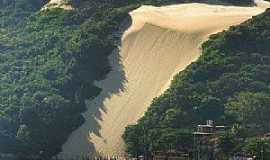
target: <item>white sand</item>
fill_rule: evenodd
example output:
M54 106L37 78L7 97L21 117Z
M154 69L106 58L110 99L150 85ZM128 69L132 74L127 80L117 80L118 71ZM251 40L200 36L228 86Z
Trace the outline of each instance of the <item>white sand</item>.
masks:
M264 8L267 9L265 8L270 8L270 2L262 0L254 0L254 1L258 7Z
M71 10L73 9L71 5L67 5L65 2L65 0L51 0L41 9L43 10L51 8L61 8L67 10Z
M158 96L169 87L170 82L175 74L184 69L188 65L200 56L200 46L202 42L206 41L209 35L226 29L230 26L239 24L255 15L261 13L266 9L259 7L229 7L213 5L199 4L184 4L161 7L143 6L136 10L130 13L133 21L132 25L124 34L122 40L121 52L114 54L110 57L113 71L109 73L106 79L97 83L103 90L100 95L88 104L88 110L84 115L86 122L79 129L74 132L63 146L63 151L60 155L67 157L74 156L80 154L88 154L91 150L89 143L94 144L96 150L106 155L119 155L123 154L123 141L121 137L125 127L129 124L134 124L140 118L141 118L153 99ZM124 77L122 89L118 89L120 85L121 76ZM95 123L91 117L94 115L97 117ZM120 59L120 67L117 63L118 56ZM113 94L108 96L108 92ZM123 68L121 72L121 64Z

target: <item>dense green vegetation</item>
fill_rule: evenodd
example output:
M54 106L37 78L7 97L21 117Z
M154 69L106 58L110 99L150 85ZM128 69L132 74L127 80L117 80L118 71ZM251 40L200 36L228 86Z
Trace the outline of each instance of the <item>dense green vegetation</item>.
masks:
M1 89L0 93L1 97L0 114L0 136L1 140L0 147L0 152L22 153L27 155L43 153L49 156L54 154L60 151L61 144L65 141L70 132L83 123L83 119L80 114L84 109L84 99L97 95L100 89L92 85L93 81L103 79L105 75L110 69L107 58L115 46L110 34L118 27L117 23L126 16L126 10L109 10L103 13L104 17L86 18L76 18L82 12L74 11L65 11L61 9L55 9L32 14L33 11L31 6L27 6L29 10L24 10L13 15L9 13L2 18L7 20L1 29L3 30L0 40L1 66L0 64L1 80ZM19 24L14 24L8 19L12 19L26 12L28 16L23 16L17 19ZM21 1L15 1L14 4L21 3ZM27 5L29 1L24 1ZM10 8L4 8L8 11Z
M232 27L227 31L211 36L210 40L206 42L202 45L203 54L198 60L174 77L170 88L161 96L153 100L152 105L146 113L144 117L139 120L138 124L127 126L124 136L127 152L136 155L147 153L158 150L165 150L171 148L179 150L187 150L192 149L188 145L192 136L191 134L198 124L204 124L206 120L211 119L220 125L234 126L231 132L231 138L224 138L226 143L235 141L235 137L240 136L245 139L260 136L270 131L269 119L270 109L270 45L270 10L236 27ZM224 147L224 152L231 153L238 151L252 149L260 138L254 139L250 143L245 141L244 142L230 143L229 147Z
M0 22L1 28L7 28L7 26L12 28L13 25L15 25L21 21L25 19L24 18L30 15L34 12L39 10L45 3L48 0L0 0L0 16L1 20Z
M42 153L44 157L53 155L57 153L61 150L61 146L72 131L82 124L84 120L80 113L85 110L84 101L97 95L101 89L93 85L93 81L103 79L110 69L107 57L116 46L115 39L112 33L118 30L119 25L127 16L128 11L137 7L141 4L152 4L156 5L185 2L195 2L192 0L139 0L135 1L117 0L112 1L102 0L88 0L68 1L74 6L74 10L67 11L60 9L54 9L39 11L41 7L45 4L46 0L0 0L0 96L0 153L13 153L17 155L38 155ZM178 126L178 123L174 123L172 118L168 116L167 124ZM178 115L182 109L172 110L167 113ZM245 1L240 1L220 0L223 2L231 2L240 4ZM179 131L172 128L170 133L177 136ZM209 102L216 102L214 96ZM244 4L252 2L250 0L246 0ZM163 133L168 133L165 129ZM180 131L185 133L188 131Z

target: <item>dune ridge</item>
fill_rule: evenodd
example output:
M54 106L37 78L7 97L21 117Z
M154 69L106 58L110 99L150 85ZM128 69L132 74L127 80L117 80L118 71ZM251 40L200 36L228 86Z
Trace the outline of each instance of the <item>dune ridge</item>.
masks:
M124 128L129 124L136 123L137 120L142 117L153 99L163 93L169 86L173 76L194 61L201 55L200 46L210 35L229 28L230 26L237 25L264 11L266 7L233 7L193 3L189 4L174 5L161 7L143 6L131 12L132 24L130 28L126 30L122 37L122 43L119 51L111 55L110 59L113 70L108 74L106 79L95 84L103 89L102 93L97 97L88 103L88 111L83 114L86 119L86 121L78 130L74 131L68 140L63 146L63 151L60 155L66 157L70 157L82 154L88 154L95 150L105 155L124 155L124 144L121 136L124 132ZM112 88L116 88L117 92L112 94ZM95 116L95 123L90 117ZM122 85L116 87L120 80ZM119 79L119 75L123 76ZM121 62L118 65L117 61Z

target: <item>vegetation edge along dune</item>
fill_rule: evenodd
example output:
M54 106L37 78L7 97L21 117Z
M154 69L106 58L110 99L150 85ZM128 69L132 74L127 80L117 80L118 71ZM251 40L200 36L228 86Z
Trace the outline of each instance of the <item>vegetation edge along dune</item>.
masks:
M142 117L150 104L153 98L157 97L167 89L174 75L196 60L201 55L200 46L211 34L224 30L231 26L240 24L253 16L263 12L266 9L257 7L236 7L211 5L194 3L190 4L172 5L163 7L143 6L135 10L130 13L132 25L124 32L120 49L120 53L117 52L112 55L111 60L112 71L108 74L106 79L96 83L103 90L100 95L93 99L88 105L88 111L83 115L87 120L82 126L73 133L63 147L63 151L60 155L68 157L80 154L87 155L92 148L89 145L88 139L94 146L95 150L104 155L124 155L124 144L121 137L126 126L131 123L136 123L137 120ZM120 79L122 87L114 93L112 89L117 85ZM87 118L97 114L97 123L93 123L92 119ZM99 130L94 130L97 125ZM114 62L119 61L120 65ZM96 110L92 108L100 107ZM122 73L121 77L117 77Z
M1 15L0 26L0 43L1 63L1 81L0 130L0 152L3 153L10 153L22 156L33 156L42 154L45 158L56 154L61 151L61 146L66 140L70 133L82 124L84 120L80 114L85 110L84 101L99 94L101 89L93 85L93 81L103 79L110 69L107 57L116 46L111 33L117 30L119 25L130 10L141 4L148 4L159 5L178 2L182 1L126 1L111 1L111 2L96 0L90 1L70 1L75 10L63 10L57 8L40 12L40 10L45 2L41 0L0 0ZM251 1L244 1L250 4ZM242 1L232 1L237 3Z
M270 111L269 106L270 99L269 92L269 53L270 49L268 45L270 41L268 34L269 33L270 11L269 8L266 12L251 19L238 26L232 27L228 30L211 36L209 40L202 45L202 56L183 71L176 75L169 89L159 97L154 100L145 115L136 124L128 126L123 137L125 140L127 152L133 155L141 155L150 156L153 151L167 150L171 148L189 153L193 148L193 134L198 124L204 124L206 120L213 119L216 124L230 126L231 130L220 136L216 148L219 152L215 152L220 159L228 159L232 154L240 153L251 154L259 159L264 158L269 158L270 153L265 149L270 147L269 139L262 138L264 134L269 133L269 116ZM265 147L264 153L260 152L262 147Z

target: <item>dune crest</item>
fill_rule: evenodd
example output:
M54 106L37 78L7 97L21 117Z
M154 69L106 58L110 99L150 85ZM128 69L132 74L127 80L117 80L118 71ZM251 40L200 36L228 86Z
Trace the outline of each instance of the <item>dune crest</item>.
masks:
M188 4L174 5L162 7L143 6L130 13L132 20L132 24L122 37L122 45L120 49L120 53L116 53L111 56L111 63L113 70L108 74L107 79L96 83L99 87L103 88L102 93L88 104L88 110L84 115L86 122L79 129L72 133L69 139L63 146L63 151L61 155L67 157L83 154L88 154L91 150L90 143L99 152L105 155L122 155L124 148L123 141L121 137L125 127L129 124L136 123L137 120L142 117L153 99L163 93L169 86L173 76L194 61L201 55L200 46L210 35L223 30L231 26L240 24L253 16L263 12L266 8L256 7L237 7L200 4ZM112 93L110 88L114 88L120 81L122 82L122 86L118 89L117 93ZM96 116L96 123L89 117ZM120 60L120 65L115 61ZM119 80L119 75L123 76ZM116 74L123 72L123 74Z

